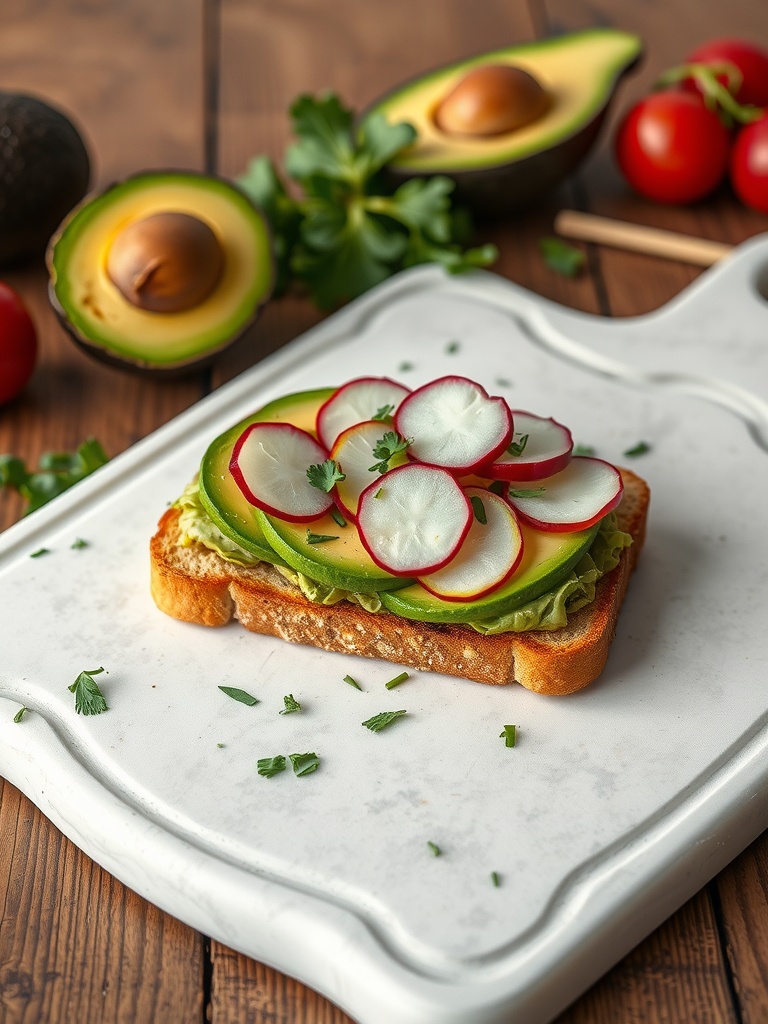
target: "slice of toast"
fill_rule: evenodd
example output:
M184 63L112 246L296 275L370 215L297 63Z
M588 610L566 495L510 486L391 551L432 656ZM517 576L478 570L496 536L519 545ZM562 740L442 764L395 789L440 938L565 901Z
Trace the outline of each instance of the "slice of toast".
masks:
M577 691L596 679L605 664L629 578L643 544L650 493L643 479L623 469L624 494L617 513L620 528L633 536L633 545L622 550L619 565L597 583L595 601L569 616L568 624L560 630L483 635L468 627L412 621L387 612L372 614L346 600L330 607L313 603L267 563L243 567L225 560L201 544L181 545L178 509L166 510L151 541L151 592L158 607L168 615L190 622L217 627L237 618L247 630L326 650L382 659L421 670L440 672L490 684L520 683L527 688L544 694L559 695Z

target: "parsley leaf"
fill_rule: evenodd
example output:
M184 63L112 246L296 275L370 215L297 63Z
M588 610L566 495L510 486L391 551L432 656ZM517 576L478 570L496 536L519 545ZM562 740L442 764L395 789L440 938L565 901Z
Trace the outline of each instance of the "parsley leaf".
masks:
M574 277L578 275L585 263L585 255L583 251L572 246L558 238L548 238L539 239L539 248L545 263L551 269L567 277Z
M310 465L306 474L310 484L314 487L325 492L330 492L338 481L343 481L346 477L339 467L335 460L329 458L322 463L318 464Z
M248 706L254 706L259 703L259 700L246 691L239 688L219 685L218 688L226 695L235 700Z
M388 431L378 440L373 448L373 456L381 461L368 468L370 472L384 473L390 468L389 463L394 456L406 451L411 444L413 440L404 438L399 434L393 431Z
M392 413L395 407L393 404L388 404L379 408L375 414L370 418L375 421L380 421L392 424Z
M378 732L390 725L395 720L407 714L404 709L399 711L389 711L378 714L363 722L362 725L373 732Z
M295 699L291 693L283 697L285 708L278 713L284 715L289 714L294 712L298 712L302 710L301 704L297 701Z
M105 671L104 667L100 667L95 670L86 670L81 672L73 683L68 688L75 696L75 707L76 713L88 716L102 713L109 709L106 701L98 685L93 677Z
M382 186L380 171L416 138L415 129L407 123L391 124L379 113L371 113L359 123L337 96L328 93L317 97L302 94L290 109L296 141L285 151L285 174L300 186L300 196L292 198L270 159L258 156L237 182L266 213L274 238L278 267L278 294L294 279L308 287L315 303L329 309L357 296L403 268L426 262L438 262L454 273L494 262L498 251L491 244L463 251L460 243L467 218L451 208L450 195L455 185L449 178L411 179L392 192Z
M6 486L17 490L27 502L26 515L36 510L106 463L108 458L99 442L91 437L82 443L75 452L48 452L41 454L37 471L29 471L22 459L12 455L0 455L0 487Z
M267 778L271 778L285 770L287 766L286 758L282 755L278 755L273 757L264 758L257 760L257 773L261 776Z
M289 754L289 756L295 775L300 777L312 773L317 770L320 764L320 758L313 752L300 754L300 753Z

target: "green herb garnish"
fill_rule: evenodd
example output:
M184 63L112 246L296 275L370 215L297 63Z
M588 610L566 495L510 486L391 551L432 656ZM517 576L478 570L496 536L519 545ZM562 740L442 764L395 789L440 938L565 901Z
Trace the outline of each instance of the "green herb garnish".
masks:
M259 699L242 689L233 687L219 685L218 688L226 695L235 700L248 706L254 706L259 703Z
M313 545L324 543L338 539L338 535L331 535L315 534L308 528L306 532L306 543Z
M332 308L359 295L403 268L436 261L453 273L491 264L497 257L496 246L488 245L462 251L459 236L463 223L449 205L454 182L443 176L406 181L391 194L382 185L382 169L416 139L416 130L408 123L390 124L381 113L371 113L358 123L354 114L333 93L316 97L301 95L289 110L297 141L288 148L284 162L286 175L299 185L300 195L294 198L268 156L256 157L238 183L267 215L275 245L278 268L278 292L295 279L307 287L314 302L322 308Z
M300 754L300 753L289 754L289 756L294 772L296 776L302 776L310 774L317 770L320 764L320 758L313 752Z
M447 354L455 354L459 352L462 344L458 341L450 341L446 346L445 350Z
M384 492L384 487L379 487L375 493L374 495L374 499L379 499L383 496Z
M514 489L510 487L507 493L509 497L520 498L532 498L539 497L544 494L546 489L545 487L541 487L529 489Z
M75 696L75 712L86 716L99 714L108 710L108 706L100 689L93 677L106 671L102 666L94 670L86 670L81 672L73 683L68 688Z
M495 384L500 387L509 387L513 384L508 378L500 377L496 377Z
M523 454L529 438L529 434L525 434L521 436L519 441L512 441L506 449L507 454L514 456L519 456Z
M585 261L585 255L583 251L572 246L558 238L547 237L539 240L539 248L547 267L567 277L576 277L581 270Z
M343 679L344 681L358 690L362 691L362 688L356 680L350 675L346 675Z
M579 444L574 446L572 453L573 456L591 457L595 455L596 449L590 445Z
M362 725L373 732L378 732L385 728L397 719L407 714L405 710L389 711L378 714L363 722Z
M36 510L106 463L108 458L99 442L91 437L79 446L76 452L48 452L41 455L37 471L28 470L23 460L14 455L0 455L0 487L6 486L17 490L27 502L26 515Z
M405 671L390 680L385 684L386 689L390 690L396 687L401 684L409 678L409 673Z
M25 706L21 706L14 716L13 722L17 724L21 722L25 714L29 709Z
M470 500L475 518L481 525L487 525L487 516L482 499L477 495L471 495Z
M505 746L509 748L515 746L516 742L516 725L505 725L502 732L500 734L500 738L505 738Z
M440 856L442 851L438 845L431 841L427 841L427 845L431 852L436 857Z
M375 414L370 418L374 421L379 421L388 423L392 423L392 413L395 407L393 404L388 404L379 408Z
M283 715L302 711L301 703L297 702L291 693L283 697L285 708L278 713Z
M334 506L330 514L334 521L342 528L347 526L347 522L339 510Z
M492 871L490 876L493 887L499 887L501 884L501 879L500 875L496 871Z
M38 558L50 553L50 549L46 548L47 547L43 547L36 550L30 554L30 558Z
M264 758L257 760L257 773L261 776L267 778L271 778L285 770L287 766L286 758L282 755L278 755L273 757Z
M501 497L505 497L508 490L508 482L497 480L490 483L489 489L491 492Z
M70 549L79 550L89 546L89 542L81 538L76 538L72 544Z
M399 364L398 368L398 372L406 372L410 371L415 367L411 362L404 361Z
M623 455L627 457L635 457L643 455L647 453L651 450L651 446L644 441L640 441L634 446L623 452Z
M316 488L325 492L330 492L338 481L342 481L346 478L344 473L340 469L335 460L329 458L320 464L310 465L307 471L307 477L311 485Z
M388 431L376 443L373 449L373 455L380 461L369 467L369 471L384 474L389 468L389 463L394 456L406 451L411 444L413 440L404 438L399 434L393 431Z

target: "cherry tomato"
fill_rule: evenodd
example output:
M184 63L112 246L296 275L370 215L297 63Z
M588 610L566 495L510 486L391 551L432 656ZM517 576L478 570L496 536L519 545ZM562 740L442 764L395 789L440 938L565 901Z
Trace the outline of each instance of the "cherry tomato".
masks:
M768 115L744 127L739 131L732 152L730 166L730 179L737 196L747 205L761 212L768 214Z
M35 329L30 316L19 295L7 284L0 282L0 405L15 397L24 389L32 373L37 359L37 342Z
M689 92L668 90L654 93L637 103L625 116L617 131L615 148L618 164L628 183L643 196L660 202L673 203L689 203L702 198L712 191L725 176L730 148L730 135L717 114L707 109L699 96Z
M732 63L741 72L742 82L735 94L737 101L742 104L753 104L761 107L768 106L768 51L744 40L728 38L713 40L699 47L688 56L685 63L702 63L710 65L726 62Z

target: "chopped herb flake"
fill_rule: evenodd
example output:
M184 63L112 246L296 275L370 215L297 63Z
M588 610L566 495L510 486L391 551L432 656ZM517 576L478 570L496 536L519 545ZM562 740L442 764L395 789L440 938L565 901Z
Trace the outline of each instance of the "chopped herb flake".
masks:
M306 538L306 543L314 545L324 543L338 539L338 535L331 535L315 534L309 529L307 529Z
M77 550L85 548L89 546L89 542L81 538L77 538L71 545L71 549Z
M440 856L442 851L438 845L431 841L427 841L427 845L434 857Z
M392 689L396 687L405 681L409 678L409 673L405 671L390 680L384 685L388 689Z
M623 455L627 457L636 457L646 454L651 450L651 446L644 441L637 442L637 444L623 452Z
M487 517L484 504L481 498L477 495L471 495L470 500L475 518L481 525L487 525Z
M508 489L508 484L504 481L496 480L491 483L489 490L493 493L501 497L505 497Z
M331 515L334 521L339 526L343 528L347 526L347 521L338 509L335 506L331 511Z
M512 386L512 382L507 378L501 377L496 377L495 384L500 387L508 387Z
M310 774L317 770L320 764L320 758L313 752L300 754L300 753L289 754L289 756L294 772L296 776L302 776Z
M31 553L30 556L32 558L38 558L50 553L50 549L46 548L47 547L42 547Z
M369 472L385 473L389 468L389 463L394 456L407 450L413 439L407 439L393 431L388 431L376 443L373 449L373 456L381 460L369 468Z
M455 354L460 351L461 345L460 341L450 341L446 346L445 350L447 354Z
M399 364L398 369L399 372L406 372L412 370L415 366L410 362L404 361Z
M362 688L356 680L350 675L346 675L343 679L344 681L358 690L362 691Z
M516 746L516 725L505 725L502 732L500 734L500 738L505 738L505 746L509 748Z
M291 693L283 697L285 708L278 713L283 715L301 711L302 709L301 704L297 701L295 699Z
M73 684L68 687L69 691L75 694L75 709L77 714L87 715L96 715L108 710L108 706L100 689L93 677L105 671L104 667L100 667L95 670L87 670L80 673Z
M392 422L392 414L395 408L394 404L386 404L378 409L376 413L370 418L375 421L380 421L388 423Z
M374 495L374 499L379 499L383 496L384 492L384 488L383 487L379 487L375 493Z
M506 449L507 454L514 456L518 456L522 455L526 447L529 438L529 434L523 434L518 441L513 440Z
M590 445L579 444L574 446L572 453L573 456L591 457L595 455L596 449Z
M310 465L306 474L310 484L314 487L325 492L330 492L338 481L342 481L346 478L344 473L340 469L335 460L329 458L322 463L318 464Z
M362 725L373 732L378 732L385 728L397 719L407 714L407 710L400 710L398 711L389 711L378 714L363 722Z
M557 238L540 238L539 247L545 263L551 269L567 277L576 277L581 270L585 261L585 255L583 251L572 246Z
M514 489L510 487L508 492L508 496L514 498L532 498L539 497L544 494L546 489L545 487L541 487L529 489Z
M499 887L501 884L501 877L498 872L492 871L490 876L493 887Z
M25 714L29 709L25 706L21 706L14 716L13 721L15 723L20 724Z
M238 688L221 685L217 687L226 695L235 700L248 706L254 706L259 703L259 700L248 692Z
M270 778L285 770L287 766L286 758L282 754L277 756L259 759L257 762L257 772L261 777Z

